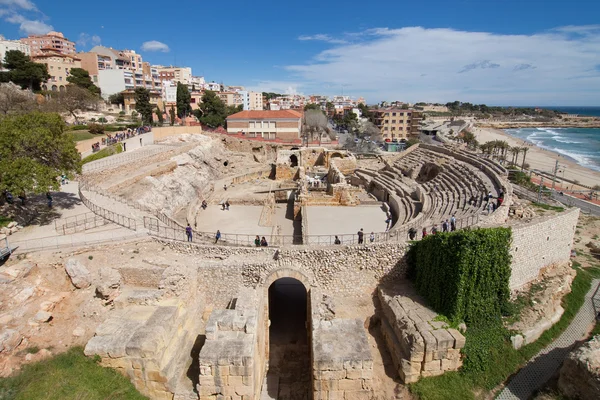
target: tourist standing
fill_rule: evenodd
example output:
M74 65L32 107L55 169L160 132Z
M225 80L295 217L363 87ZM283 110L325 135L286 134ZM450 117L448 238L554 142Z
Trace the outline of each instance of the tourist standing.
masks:
M488 202L487 207L488 215L492 213L493 209L493 204L492 202Z
M256 247L260 247L261 245L261 240L259 236L257 234L254 241L254 243Z
M363 240L364 234L362 227L358 233L357 232L358 238L358 244L363 244L364 238Z
M52 208L53 199L50 193L51 192L47 192L46 196L47 200L47 204L49 208Z
M423 228L422 231L422 238L424 239L428 234L426 228Z
M341 244L341 242L337 235L335 237L334 244L339 245Z
M260 242L261 247L267 247L268 245L268 244L264 236L263 236Z
M217 232L215 236L216 240L215 241L215 245L218 242L221 237L221 235L220 230L217 230Z
M450 227L452 232L454 232L456 229L456 219L454 215L453 215L450 220Z
M142 140L141 136L140 139L139 137L140 147L143 147Z
M375 239L374 231L373 233L372 231L369 238L371 244L372 243L373 243Z
M388 216L388 217L385 222L386 224L386 230L387 232L390 228L390 225L392 221L392 218Z
M226 190L227 192L227 186L225 183L223 187L225 192Z
M191 224L187 224L187 226L185 230L186 232L187 240L188 242L192 242L192 229L190 225Z
M123 151L126 152L126 142L123 142Z
M416 228L412 227L408 230L408 233L410 240L414 240L417 234Z
M448 225L448 221L446 218L446 220L442 222L442 231L444 232L448 232L449 224Z
M225 206L226 210L229 210L230 206L230 202L229 204L228 199L225 203Z
M437 225L434 225L431 230L431 233L434 235L438 233L438 230Z

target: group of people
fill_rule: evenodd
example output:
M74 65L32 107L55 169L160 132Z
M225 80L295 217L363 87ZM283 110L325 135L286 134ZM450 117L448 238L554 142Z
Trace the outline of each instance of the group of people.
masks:
M457 228L456 219L454 215L449 219L447 219L441 222L441 226L442 232L455 232ZM417 230L413 227L411 227L408 232L410 240L415 240L417 235ZM435 235L439 232L438 225L433 225L430 233ZM427 228L424 227L422 230L422 238L428 236Z
M268 243L265 237L260 238L259 235L256 235L254 242L255 246L258 247L267 247L268 245Z
M100 149L100 142L95 142L97 143L92 144L92 152L94 152L94 153L99 151Z

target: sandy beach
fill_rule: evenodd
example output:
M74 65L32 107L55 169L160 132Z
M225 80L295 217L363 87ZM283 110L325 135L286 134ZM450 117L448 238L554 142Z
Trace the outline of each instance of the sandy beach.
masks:
M590 186L600 185L600 172L595 171L581 166L575 162L557 153L543 149L523 140L509 135L500 129L475 127L472 131L480 143L497 140L502 140L508 142L510 146L529 147L525 161L533 169L537 169L549 173L554 171L556 161L558 160L559 164L559 172L557 175L558 180L563 177L567 179L576 180L585 185ZM512 159L512 153L509 152L507 156L508 161ZM518 158L520 164L523 158L522 152ZM572 184L566 183L564 184L570 188Z

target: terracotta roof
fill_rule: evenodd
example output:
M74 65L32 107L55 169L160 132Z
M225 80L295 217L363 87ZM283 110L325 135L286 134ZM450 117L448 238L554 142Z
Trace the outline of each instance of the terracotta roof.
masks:
M231 115L226 118L229 119L298 119L302 117L302 113L295 110L266 110L262 111L256 110L251 110L247 111L242 111Z

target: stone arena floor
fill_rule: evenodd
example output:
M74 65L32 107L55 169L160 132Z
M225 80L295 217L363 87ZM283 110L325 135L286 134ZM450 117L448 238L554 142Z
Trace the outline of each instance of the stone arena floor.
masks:
M197 231L213 233L219 230L224 234L244 234L264 236L271 235L272 231L272 226L259 226L259 222L263 208L263 206L231 205L229 210L222 210L220 205L211 205L205 210L201 210L197 217ZM286 204L277 204L275 216L272 222L281 226L280 235L293 235L293 221L285 218L286 212Z
M334 235L355 234L362 228L365 233L365 240L368 240L368 235L372 232L378 233L386 231L386 214L382 207L377 205L364 205L353 207L319 206L307 206L308 230L308 235Z

